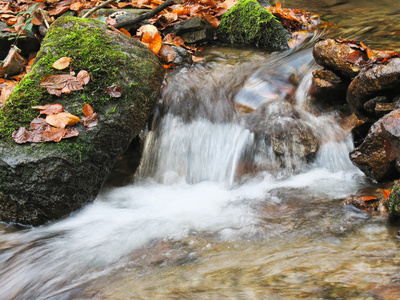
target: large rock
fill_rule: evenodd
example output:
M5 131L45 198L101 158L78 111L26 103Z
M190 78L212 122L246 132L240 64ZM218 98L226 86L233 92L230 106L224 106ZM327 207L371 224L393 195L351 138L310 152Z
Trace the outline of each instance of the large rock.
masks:
M288 42L292 36L289 33L273 15L259 4L256 0L239 0L228 12L224 14L218 27L217 35L219 40L235 44L243 44L267 48L282 49L288 49Z
M192 18L182 21L175 25L166 29L164 33L174 33L183 39L185 43L189 43L190 44L195 43L210 42L214 40L215 32L212 26L201 18L197 16Z
M129 145L131 141L139 132L152 112L158 97L164 71L156 56L140 43L124 35L112 30L107 26L94 20L67 17L58 19L51 27L42 45L31 71L21 82L0 111L0 217L2 221L37 225L60 218L79 208L84 204L93 200L102 186L117 158ZM85 131L82 125L77 126L80 132L78 137L63 140L58 143L27 144L17 145L11 140L11 133L21 126L29 127L29 123L38 113L30 107L49 103L60 103L72 114L82 116L82 106L86 103L90 104L99 115L99 124L90 131ZM52 63L62 56L72 57L71 67L74 71L85 70L89 72L92 80L81 90L62 95L58 98L47 93L45 88L38 87L44 75L69 73L52 69ZM122 97L113 98L102 90L114 84L122 86Z
M360 168L368 177L377 181L381 181L399 176L398 167L400 160L400 134L399 130L400 120L400 110L395 110L374 123L363 143L351 152L350 153L350 158L354 164Z
M329 70L323 70L319 69L312 72L312 82L309 90L309 94L314 101L325 104L340 103L346 102L346 94L348 83L333 72Z
M256 140L267 147L267 151L261 150L270 157L264 157L270 161L266 164L266 168L270 171L274 169L284 168L294 170L300 168L314 157L319 148L319 142L312 128L308 123L304 116L293 106L288 102L282 99L278 99L267 103L265 103L253 112L243 116L245 123L249 129L255 134Z
M354 62L350 58L355 54L362 58L364 54L359 51L358 49L354 49L349 43L343 43L333 39L325 39L317 42L314 46L313 51L313 55L317 63L322 66L328 69L332 70L349 78L354 78L360 71L362 67L369 58L365 55L364 59L360 59L360 61Z
M393 96L400 93L400 58L392 58L381 64L373 64L372 66L361 71L357 77L351 82L347 92L347 101L354 111L364 111L364 104L368 101L377 96L386 95Z

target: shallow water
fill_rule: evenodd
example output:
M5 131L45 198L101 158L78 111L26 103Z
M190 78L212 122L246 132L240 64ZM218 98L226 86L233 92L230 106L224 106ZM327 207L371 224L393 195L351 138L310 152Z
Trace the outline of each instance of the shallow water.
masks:
M174 71L168 77L154 131L147 134L142 162L134 181L121 187L103 189L96 201L63 220L36 228L19 230L3 225L0 229L0 299L292 299L400 299L400 265L398 225L389 223L386 217L371 217L350 206L342 205L343 200L360 189L372 186L347 158L352 146L352 137L336 123L340 116L335 112L314 115L314 110L307 97L311 71L315 68L309 47L283 53L266 53L260 50L211 47L204 51L204 63ZM284 1L284 6L313 10L341 27L328 30L324 34L339 34L344 38L362 38L382 48L396 49L397 23L393 22L392 29L372 22L378 16L386 21L399 17L400 4L381 2L368 12L371 1L293 1ZM285 155L283 163L269 143L264 143L246 128L244 120L245 112L237 114L234 109L238 104L255 109L268 104L266 119L272 119L278 113L283 115L276 122L286 122L290 117L282 103L289 103L298 114L301 122L311 128L320 143L316 156L311 161L295 155ZM295 151L289 135L285 140L287 151ZM366 29L366 21L374 26L373 34Z

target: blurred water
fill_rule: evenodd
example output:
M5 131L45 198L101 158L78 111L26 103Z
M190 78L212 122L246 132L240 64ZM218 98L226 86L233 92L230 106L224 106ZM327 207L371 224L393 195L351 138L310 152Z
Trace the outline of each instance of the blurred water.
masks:
M353 146L351 135L337 123L336 112L315 115L307 95L312 70L316 68L308 45L302 49L280 53L267 53L253 49L208 48L204 53L205 59L203 64L177 70L168 76L154 129L147 135L142 162L133 183L122 187L104 189L94 202L63 220L36 228L17 230L3 225L0 229L0 299L219 299L223 298L250 299L318 299L397 299L400 294L400 259L395 230L384 218L372 218L351 207L340 205L344 198L369 185L360 171L353 166L347 155ZM250 106L250 111L270 104L262 121L267 123L274 118L281 121L289 116L276 117L290 104L299 121L310 127L319 143L319 148L314 158L309 160L288 155L284 156L285 166L269 144L262 144L257 136L249 130L243 120L247 112L236 113L237 107ZM356 1L335 2L327 0L303 3L340 21L342 8L357 10L362 6ZM354 20L351 36L357 33L367 15ZM285 6L299 7L303 1L284 1ZM397 2L391 6L395 14Z

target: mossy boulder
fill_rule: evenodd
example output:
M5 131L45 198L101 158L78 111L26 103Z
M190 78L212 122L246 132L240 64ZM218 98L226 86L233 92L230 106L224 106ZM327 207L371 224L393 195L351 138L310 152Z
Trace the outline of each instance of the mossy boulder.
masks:
M143 45L132 38L113 30L98 21L71 17L57 19L50 28L31 70L19 84L0 111L0 217L2 221L36 225L60 218L79 208L84 204L93 200L102 186L117 158L129 145L132 139L140 132L153 110L158 97L164 74L164 70L156 56ZM81 132L78 137L63 140L58 143L30 143L19 145L15 144L11 137L12 132L22 126L29 128L30 121L37 116L38 112L30 107L43 104L60 103L70 113L82 117L82 108L85 103L90 104L99 117L99 124L90 131L85 131L82 124L75 127ZM44 76L52 74L64 74L70 71L57 71L51 65L62 56L73 58L70 67L76 72L87 70L92 78L82 90L56 96L48 94L39 84ZM102 89L114 84L119 85L122 89L122 96L114 99Z
M223 15L221 22L218 28L217 35L219 40L235 44L242 44L273 49L287 49L291 35L271 13L260 5L256 0L239 0L228 12Z
M386 206L392 216L399 217L400 217L400 188L399 183L396 183L393 187L389 196L386 202Z

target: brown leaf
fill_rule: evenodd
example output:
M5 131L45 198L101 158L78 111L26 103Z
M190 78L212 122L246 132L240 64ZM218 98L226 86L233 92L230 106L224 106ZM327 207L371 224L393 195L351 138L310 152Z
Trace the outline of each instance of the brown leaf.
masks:
M25 127L19 127L19 129L18 130L13 132L12 134L12 138L13 138L15 142L19 144L26 143L30 137L31 134L30 133Z
M65 86L67 81L70 80L76 80L76 78L75 77L70 75L65 74L63 75L48 75L44 77L40 83L40 86L43 87L55 89L61 89Z
M120 28L119 30L126 35L130 37L131 37L131 34L128 32L130 31L128 31L124 28Z
M159 53L160 58L167 63L171 63L176 57L176 55L177 55L175 51L171 46L167 45L162 45L162 46Z
M35 106L31 108L36 109L40 109L40 114L50 115L51 114L56 114L61 113L64 109L64 107L60 104L46 104L48 105L40 106Z
M184 45L185 44L182 38L181 38L177 36L173 33L170 33L166 35L163 40L163 43L166 44L172 45L180 47Z
M11 46L6 58L5 57L4 61L0 66L1 66L0 71L0 77L2 77L6 74L10 77L14 75L19 74L23 68L23 66L25 63L25 59L19 54L20 50L16 47L15 46Z
M32 120L30 124L30 130L41 131L45 130L48 126L49 126L44 118L36 118Z
M70 10L76 11L80 11L83 7L83 3L79 2L76 2L72 4L71 3Z
M46 120L47 123L52 126L59 128L64 128L67 126L71 126L79 122L81 120L76 116L66 112L62 112L57 114L47 115Z
M68 130L64 128L60 128L50 127L41 133L41 141L44 142L51 142L49 141L59 142L62 140L65 135L67 131Z
M82 120L83 124L85 128L85 130L89 130L96 126L98 123L98 117L97 113L93 113L92 115L83 117Z
M1 91L0 100L0 106L5 103L5 102L12 93L16 85L15 81L13 84L7 84L7 86L3 87Z
M52 66L54 68L58 70L62 70L68 67L69 65L72 60L72 58L66 57L61 57L61 58L54 62Z
M122 96L122 88L118 85L113 85L105 88L104 91L110 95L112 97L117 98Z
M63 138L65 139L68 138L74 137L79 135L79 131L77 129L73 128L68 128L67 127L66 132Z
M356 50L350 53L346 56L346 61L350 63L352 63L358 65L364 65L366 62L366 58L364 53L360 51Z
M90 76L88 72L86 70L83 70L79 71L79 72L76 77L78 81L79 81L83 84L81 85L87 85L90 80Z
M61 96L62 93L60 89L49 88L48 86L47 91L49 94L59 96L57 97Z

